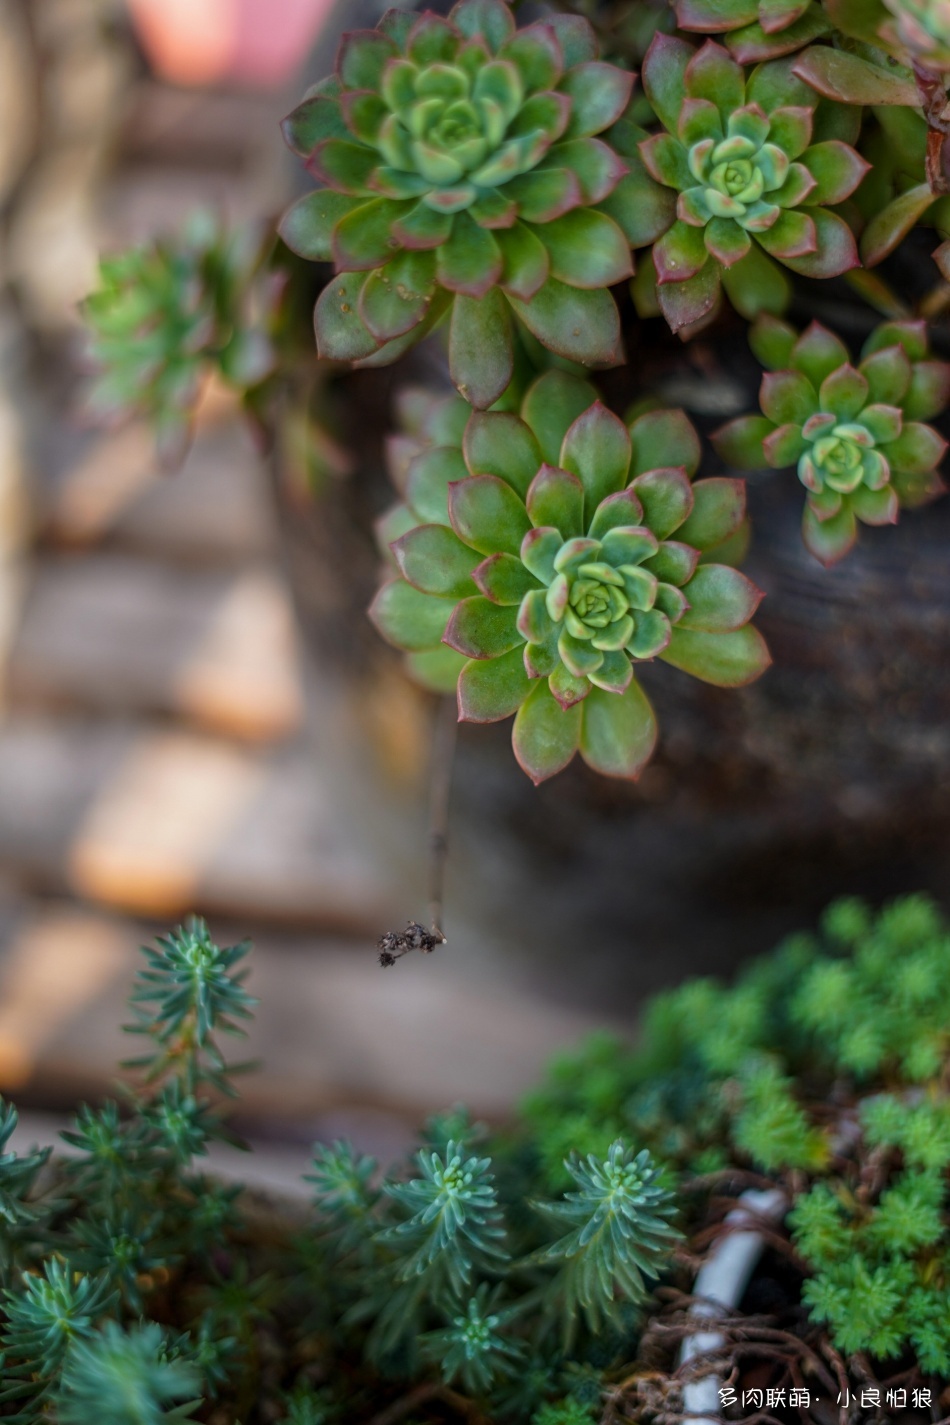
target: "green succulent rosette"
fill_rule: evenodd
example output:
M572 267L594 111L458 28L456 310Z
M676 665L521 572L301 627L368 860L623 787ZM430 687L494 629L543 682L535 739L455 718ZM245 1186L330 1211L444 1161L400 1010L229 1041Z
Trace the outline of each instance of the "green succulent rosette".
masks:
M950 3L946 0L883 0L892 18L881 27L881 33L891 45L899 48L911 62L933 72L944 74L950 73Z
M178 239L157 241L101 260L101 286L81 306L89 337L88 357L96 373L84 400L87 412L94 421L108 423L138 414L153 423L162 462L173 465L182 459L189 442L195 409L206 377L213 371L240 390L257 385L274 367L274 354L265 333L255 324L251 289L269 247L252 228L229 232L214 217L202 212L193 216Z
M318 85L284 123L285 136L323 187L299 200L282 219L281 234L305 258L334 262L338 275L323 291L315 311L318 351L325 357L370 365L392 362L450 311L450 369L456 386L473 405L483 409L498 399L512 377L512 317L555 353L588 366L615 364L620 355L619 315L608 287L631 275L632 267L626 224L632 201L620 188L628 166L604 136L627 108L634 75L599 59L594 29L580 17L555 15L517 31L508 5L499 0L459 0L447 18L390 10L375 29L344 35L335 75Z
M894 321L881 324L865 342L857 368L840 339L815 321L801 336L786 323L763 317L753 328L750 339L757 357L770 369L763 378L760 393L761 416L740 417L724 426L713 438L719 453L739 468L795 467L808 493L803 521L805 546L826 566L842 558L855 542L858 520L872 526L897 522L900 505L915 507L942 490L938 469L948 443L926 422L944 410L950 397L950 364L931 359L924 321Z
M695 327L715 314L723 289L740 314L752 318L762 310L780 315L789 300L788 282L777 263L808 277L837 276L860 263L854 237L844 220L828 208L850 197L869 167L852 146L860 124L860 111L824 101L792 72L792 59L777 59L758 65L749 76L726 50L710 40L698 50L679 38L658 34L643 64L642 81L648 100L666 130L642 140L639 153L654 182L676 191L676 219L652 248L660 307L673 330Z
M513 746L518 761L536 783L564 768L578 750L590 767L607 775L636 778L651 754L656 740L656 718L634 674L637 665L657 657L709 683L735 687L757 678L770 661L763 639L749 623L762 595L744 575L709 554L732 555L745 522L745 483L729 477L692 482L700 457L699 437L681 411L655 410L626 425L595 400L587 384L558 370L541 376L526 393L520 415L507 411L470 414L460 444L426 446L404 462L405 517L424 518L391 543L400 574L383 585L370 612L384 638L413 654L415 674L444 691L456 687L460 719L487 723L515 715ZM435 419L458 420L448 404Z
M817 0L675 0L674 9L680 30L708 35L724 33L726 46L737 61L744 64L755 63L792 53L830 32L832 26Z

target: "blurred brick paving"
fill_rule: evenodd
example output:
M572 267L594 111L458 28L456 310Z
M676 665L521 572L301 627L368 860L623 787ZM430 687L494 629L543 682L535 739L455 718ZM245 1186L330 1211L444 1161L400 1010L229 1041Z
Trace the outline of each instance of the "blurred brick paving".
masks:
M24 178L7 177L3 280L18 300L0 305L0 662L4 711L0 730L0 1091L55 1110L106 1088L123 1047L118 1029L138 943L197 909L222 938L254 937L252 988L262 999L251 1045L266 1067L243 1085L249 1115L328 1136L343 1130L371 1149L398 1145L415 1115L465 1098L480 1111L500 1115L553 1051L589 1027L582 1014L545 1005L507 979L502 957L463 927L442 955L381 972L372 948L379 931L418 911L417 891L369 834L347 771L364 758L341 694L307 663L295 625L264 469L227 400L211 392L186 468L173 478L156 473L148 431L81 432L71 420L59 383L35 353L76 348L74 301L89 287L94 252L170 226L200 201L222 203L233 218L264 215L279 207L288 179L276 126L283 100L175 92L134 73L133 56L89 20L112 7L38 0L47 84L58 97L38 118L39 145ZM415 811L405 837L408 857L425 842ZM26 160L0 151L0 183ZM392 746L410 746L420 730L411 728L389 733Z

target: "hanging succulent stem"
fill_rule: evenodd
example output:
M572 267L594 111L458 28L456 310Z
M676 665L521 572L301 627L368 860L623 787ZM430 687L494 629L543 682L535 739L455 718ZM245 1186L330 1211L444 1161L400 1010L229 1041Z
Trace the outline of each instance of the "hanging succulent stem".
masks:
M455 699L450 696L439 699L434 721L430 778L428 847L429 929L417 922L409 922L405 932L386 931L377 943L381 965L388 967L404 955L416 949L427 955L447 940L443 930L444 908L444 877L448 848L448 815L458 722Z
M435 719L432 759L430 775L429 828L429 916L432 932L439 935L442 943L445 939L443 928L444 912L444 875L449 846L448 835L448 814L457 735L458 720L455 698L445 697L440 700Z

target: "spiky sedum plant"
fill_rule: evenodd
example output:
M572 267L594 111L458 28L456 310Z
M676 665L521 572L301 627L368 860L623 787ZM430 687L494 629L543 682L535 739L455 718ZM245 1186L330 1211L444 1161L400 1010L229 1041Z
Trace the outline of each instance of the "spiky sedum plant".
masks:
M700 978L656 998L646 1011L639 1049L632 1053L602 1037L557 1065L546 1087L530 1096L524 1110L540 1151L555 1172L565 1139L592 1144L620 1132L648 1145L661 1162L708 1178L718 1192L747 1180L748 1169L782 1184L792 1207L786 1228L803 1274L799 1291L814 1326L822 1328L846 1362L866 1352L882 1374L902 1359L908 1385L929 1380L939 1394L950 1374L950 1326L944 1304L950 1281L950 1237L946 1210L950 1189L950 1011L939 988L950 971L950 928L931 901L910 895L874 914L861 901L839 901L825 913L819 935L795 935L772 955L752 963L731 986ZM684 1198L687 1230L705 1231L706 1199L702 1191Z
M504 0L460 0L446 18L389 10L376 29L344 36L335 76L317 85L285 123L286 138L324 187L296 203L280 227L286 242L305 257L333 262L338 275L325 289L315 311L318 351L326 358L374 363L394 361L450 310L450 368L459 391L476 407L489 406L502 394L513 372L512 320L520 320L546 347L583 364L609 364L619 359L620 319L607 288L632 273L627 227L636 220L623 180L627 166L611 145L609 131L627 107L634 76L599 59L593 30L578 18L556 16L519 30Z
M432 1122L419 1153L388 1176L341 1143L314 1151L312 1214L261 1215L236 1187L224 1188L197 1167L211 1142L229 1136L219 1112L223 1097L235 1091L220 1041L248 1020L254 1002L243 986L246 944L220 949L197 920L147 948L132 995L133 1032L150 1041L124 1102L82 1109L65 1137L73 1155L0 1153L0 1216L4 1289L0 1298L0 1419L27 1425L144 1425L200 1419L318 1425L366 1417L420 1394L501 1421L525 1421L548 1405L550 1421L570 1420L600 1401L604 1370L630 1359L655 1279L668 1270L677 1240L673 1193L646 1151L609 1138L585 1156L566 1154L569 1192L536 1161L513 1162L508 1143L493 1143L458 1110ZM17 1114L2 1104L2 1148L9 1142Z
M808 493L802 528L806 546L826 565L846 555L856 539L856 520L872 525L896 523L900 506L916 506L934 497L943 488L937 470L948 444L926 421L943 411L950 393L950 364L932 359L924 322L884 322L865 340L858 367L852 366L846 346L831 332L816 322L801 336L786 323L763 318L753 327L750 338L755 353L770 372L763 377L760 398L763 416L738 418L713 437L721 453L739 468L795 467Z
M626 425L591 397L590 386L562 372L550 372L527 390L520 417L510 412L475 413L467 420L460 444L424 448L407 466L405 518L414 526L390 545L402 575L382 586L372 614L387 639L416 653L415 670L438 686L457 689L460 718L489 723L516 713L512 741L518 760L535 783L561 770L578 750L590 766L611 776L636 777L653 750L657 732L653 712L634 674L637 665L657 657L710 683L731 687L757 678L770 661L762 638L749 623L762 595L739 571L715 561L718 548L729 556L746 515L742 481L718 479L692 481L700 456L697 434L681 411L649 410Z

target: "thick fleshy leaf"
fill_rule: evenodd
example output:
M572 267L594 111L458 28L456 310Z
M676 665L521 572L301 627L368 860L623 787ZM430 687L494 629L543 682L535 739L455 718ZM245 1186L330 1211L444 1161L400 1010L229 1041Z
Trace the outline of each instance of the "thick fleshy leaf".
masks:
M598 401L577 417L565 434L560 454L560 465L579 478L584 490L584 515L588 524L601 501L611 494L622 489L627 482L631 455L630 433L618 418Z
M753 615L764 594L744 575L734 568L715 564L704 564L699 567L693 577L683 590L690 607L682 615L679 627L714 633L731 631L743 627Z
M819 395L821 411L834 413L840 421L851 421L858 417L868 400L869 389L867 379L848 362L831 373L821 384Z
M597 400L597 392L591 384L579 377L557 369L552 369L535 380L529 388L522 403L522 417L538 439L543 461L554 466L561 463L561 448L567 431L577 417Z
M600 204L600 208L617 223L631 247L637 248L654 242L669 228L676 216L676 194L652 180L638 156L629 160L630 172L620 180L614 190Z
M808 448L808 443L799 424L788 423L775 428L763 441L763 453L768 464L773 468L782 468L795 464Z
M908 390L901 403L906 418L912 420L929 420L943 412L950 400L950 363L939 361L928 360L916 362L913 367Z
M470 474L494 474L510 483L523 497L543 461L537 441L529 426L512 412L474 412L468 421L463 440L463 451Z
M602 540L611 529L624 527L641 526L643 519L643 508L633 489L625 489L609 496L598 506L589 525L589 536L596 540Z
M480 299L460 294L454 300L449 341L449 362L452 379L460 393L475 408L483 410L498 400L511 380L513 368L513 350L509 316L501 293L493 288Z
M671 133L675 133L680 112L686 95L685 78L686 67L695 53L694 47L685 42L657 31L651 43L642 64L641 81L649 102L663 124Z
M643 507L645 524L661 541L674 532L678 532L694 507L694 488L682 468L648 470L634 480L631 487Z
M563 545L563 540L559 532L553 528L537 528L528 531L521 544L520 557L526 568L543 584L549 585L555 577L555 560Z
M920 475L932 470L942 459L947 449L947 443L931 426L918 422L906 422L899 436L887 446L886 456L893 468L911 475Z
M620 525L607 530L602 537L602 559L609 565L623 573L623 566L640 566L657 553L658 543L654 533L644 526ZM645 569L652 585L641 585L642 589L651 588L654 594L656 576ZM650 606L636 604L637 608Z
M525 700L534 686L525 669L522 649L518 646L500 657L486 660L473 660L465 664L458 681L458 707L460 721L489 722L501 720L513 714Z
M768 314L762 314L754 323L749 333L749 344L754 354L763 366L770 370L788 369L792 364L791 354L799 337L797 331L788 323ZM847 360L846 350L841 360Z
M406 334L385 342L374 352L365 357L359 358L354 364L359 369L371 369L391 364L400 359L408 350L422 339L444 317L450 299L447 294L436 288L424 318Z
M526 568L520 558L507 554L495 554L482 561L472 572L471 576L477 588L494 603L502 605L519 605L527 592L539 589L539 582Z
M551 222L540 226L536 230L550 257L550 272L557 279L577 288L596 288L610 286L633 275L629 244L617 224L605 214L589 208L579 208Z
M377 93L366 91L348 91L341 96L341 107L347 124L353 136L363 143L375 144L384 121L388 118L390 110Z
M716 452L729 464L743 470L762 469L768 464L763 447L763 441L774 431L773 423L763 416L745 416L736 418L714 432L711 438Z
M616 188L618 183L628 173L628 164L606 143L592 136L559 143L546 160L544 165L567 168L577 176L584 204L601 204Z
M848 145L836 140L830 140L810 146L801 156L801 160L817 181L817 185L809 196L808 202L834 205L840 203L852 194L869 170L871 165Z
M468 473L459 449L449 446L427 447L411 461L407 476L406 499L421 520L448 525L448 490L451 483L465 478Z
M646 172L654 182L680 190L690 187L695 181L689 167L686 150L681 142L671 134L660 132L641 141L638 147L640 157Z
M831 31L831 25L819 9L813 6L810 10L792 24L773 32L767 32L761 23L756 23L732 32L726 38L726 45L739 63L749 65L793 54L814 40L823 37Z
M502 258L501 251L492 233L478 226L467 213L461 213L455 218L451 238L437 250L437 274L439 283L448 290L479 299L496 284L502 273Z
M448 240L452 232L453 218L451 214L437 211L424 202L420 202L394 222L392 231L394 236L407 248L417 250L428 250L439 246Z
M720 299L722 269L716 260L710 258L696 274L683 281L669 281L657 289L659 303L663 314L673 332L679 332L686 328L695 327L714 315ZM726 269L727 274L738 270L744 263L738 263L733 269Z
M896 104L915 108L920 102L913 78L905 78L846 51L822 45L812 47L797 57L792 72L826 98L850 104L870 106Z
M805 375L817 392L825 379L849 360L847 349L840 338L816 321L812 322L800 338L793 345L790 364Z
M674 585L663 583L658 585L656 592L655 608L665 615L670 624L677 624L682 617L688 606L688 601L683 591Z
M910 360L915 361L927 358L929 354L927 323L922 320L904 320L884 321L874 329L862 347L862 357L866 357L874 353L899 344Z
M658 656L664 661L705 682L724 687L743 686L757 679L770 665L772 660L764 640L758 630L748 625L728 633L710 633L678 627L673 629L669 646Z
M443 641L467 657L479 659L496 658L521 645L524 641L517 627L517 610L512 607L499 605L480 595L473 595L458 602L444 632Z
M770 114L770 141L777 145L792 161L796 160L808 147L811 140L813 125L813 108L797 105L789 105L777 108Z
M527 591L520 600L517 615L517 626L523 638L530 644L546 644L557 635L557 626L548 608L548 591L539 587ZM512 556L494 556L508 558Z
M725 48L708 39L687 65L685 76L686 92L691 97L708 99L727 114L743 106L745 99L745 79L741 68Z
M638 475L652 469L682 466L690 477L694 476L699 467L701 456L701 446L695 429L683 411L678 409L658 409L644 413L631 423L629 430L631 445L631 474Z
M561 659L570 672L579 678L588 676L600 668L604 660L604 652L598 649L587 639L574 638L567 628L562 628L558 638L558 651Z
M329 261L333 259L332 234L338 222L362 203L360 198L331 190L321 189L306 195L293 204L284 214L279 225L279 234L292 251L311 261Z
M899 501L896 490L890 484L878 490L872 490L865 486L860 486L850 496L850 505L857 518L868 525L877 526L897 523L899 515Z
M461 541L452 530L440 524L429 524L417 527L392 544L392 550L401 573L408 582L423 592L444 597L464 598L474 593L472 572L480 558Z
M597 135L621 117L628 104L634 75L611 64L599 61L589 61L569 69L560 82L559 89L571 99L571 111L565 137L571 139Z
M497 231L495 238L501 252L503 264L500 282L505 291L526 301L531 299L547 279L550 269L550 260L547 250L534 231L525 224L518 222L511 229Z
M929 184L925 182L915 186L900 195L872 216L861 236L860 251L863 262L868 267L874 266L890 254L913 228L934 202L934 196Z
M861 411L860 424L872 437L877 446L894 441L901 432L903 417L901 409L896 406L881 404L870 404Z
M595 687L582 705L581 755L592 769L608 776L636 779L652 754L657 739L657 727L654 713L639 683L634 679L623 694L614 693Z
M521 541L532 526L523 502L510 486L495 476L478 475L450 484L448 506L452 527L464 542L485 555L501 552L516 554L520 553Z
M484 38L493 53L497 52L501 46L511 39L515 31L515 23L509 7L500 0L459 0L450 13L449 20L464 35L470 38Z
M598 54L598 44L596 34L588 20L578 15L553 13L546 16L545 22L553 29L560 46L566 68L596 59Z
M699 552L687 544L676 541L664 541L655 555L650 557L644 561L644 567L656 575L658 580L679 587L685 585L696 569L699 557Z
M770 227L756 233L757 240L769 253L783 262L787 262L791 259L814 255L817 245L817 234L815 224L809 211L794 211L784 210Z
M531 93L550 89L556 84L563 71L562 51L552 28L543 22L538 22L519 31L499 50L499 56L512 62L517 68L526 92Z
M315 95L299 104L282 122L281 128L287 145L301 157L307 159L319 144L332 138L347 139L351 138L338 98L327 95Z
M442 61L451 61L457 52L460 38L456 29L444 19L431 12L425 12L415 23L407 40L406 49L409 59L418 66L424 66Z
M794 271L808 277L825 278L837 276L861 265L854 234L843 219L825 209L816 207L808 209L808 213L816 231L816 249L812 253L794 256L781 255L781 260Z
M426 649L438 645L454 607L454 601L422 593L402 579L395 579L381 586L369 610L369 617L385 639L396 646L409 651Z
M656 608L637 614L635 631L632 639L626 645L627 652L633 657L639 660L651 660L657 656L668 646L671 635L671 619L661 608Z
M429 252L402 252L385 265L370 273L360 295L360 315L365 325L379 342L391 340L411 330L426 318L434 295L434 258Z
M349 138L347 140L333 139L320 143L309 157L306 167L318 180L330 186L352 194L362 194L370 198L369 182L378 163L379 156L374 150Z
M527 223L542 224L549 222L580 206L583 200L579 181L574 173L566 167L537 169L520 175L503 186L504 195L514 200L518 207L519 216Z
M537 473L527 493L527 510L533 524L538 527L555 527L565 539L580 537L584 532L584 488L577 476L565 470L545 464Z
M315 307L314 317L318 354L322 358L341 361L352 361L367 357L377 349L378 343L363 323L359 315L359 299L368 274L358 272L341 274L332 279L322 291Z
M333 258L342 270L368 270L390 259L400 244L392 233L393 223L406 211L405 204L386 198L378 198L354 209L337 223L332 235Z
M620 358L620 322L616 305L609 291L575 289L550 276L528 304L509 296L513 309L530 332L547 348L559 355L587 366L614 365Z
M735 532L745 518L746 500L746 486L744 480L719 477L697 481L692 487L694 501L692 511L677 533L680 540L702 551L714 547Z
M863 358L859 368L868 383L869 399L874 402L904 406L912 378L912 366L902 346L891 346L871 353Z
M368 90L378 90L381 83L383 71L388 61L396 57L398 52L396 45L390 37L378 30L362 30L343 34L338 52L336 70L343 84L347 89Z
M550 675L547 686L562 709L567 710L579 704L589 694L591 685L587 677L577 677L568 670L564 664L559 662Z
M730 267L747 255L751 246L751 238L737 223L729 219L713 218L704 229L704 241L708 252L726 267Z
M754 243L749 253L733 266L722 270L722 283L730 302L737 312L751 320L764 314L779 315L787 309L791 298L791 284L779 265Z
M818 408L817 392L807 377L799 371L789 371L767 372L763 377L760 389L760 405L765 415L776 424L792 423L803 425Z
M810 504L806 504L803 514L802 527L803 540L809 551L828 568L847 554L853 546L857 535L855 515L850 505L845 505L839 513L828 519L819 520Z
M681 283L700 272L709 262L709 255L705 243L703 230L678 220L653 246L653 259L659 285Z
M581 722L581 708L579 703L564 709L553 695L547 683L541 680L517 712L512 735L512 746L519 764L536 785L563 769L572 759L579 745Z
M759 8L756 0L677 0L674 6L678 27L689 31L698 31L705 34L727 31L752 22L757 19Z
M452 694L456 692L458 677L466 661L455 651L442 644L435 648L414 652L407 655L406 664L410 676L424 688L436 693Z

